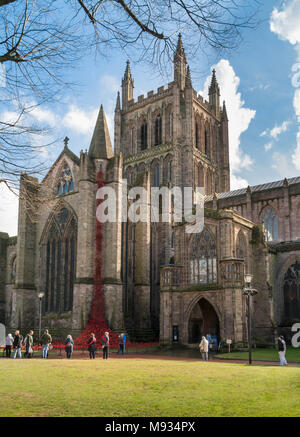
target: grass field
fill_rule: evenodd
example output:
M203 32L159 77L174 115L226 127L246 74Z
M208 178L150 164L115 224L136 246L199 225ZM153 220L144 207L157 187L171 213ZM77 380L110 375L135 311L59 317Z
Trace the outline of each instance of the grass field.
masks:
M129 416L175 417L254 416L300 416L299 400L300 396L300 369L296 367L287 367L249 366L245 364L219 363L185 360L140 359L136 358L103 360L99 359L93 360L63 359L0 360L0 416L44 416L48 417L69 416L108 416L112 417Z
M279 361L278 351L274 349L264 349L257 348L252 350L252 359L254 360L277 361ZM300 362L300 348L287 347L286 358L288 362ZM238 359L246 359L247 361L249 355L248 352L232 352L230 353L220 354L216 355L217 358Z

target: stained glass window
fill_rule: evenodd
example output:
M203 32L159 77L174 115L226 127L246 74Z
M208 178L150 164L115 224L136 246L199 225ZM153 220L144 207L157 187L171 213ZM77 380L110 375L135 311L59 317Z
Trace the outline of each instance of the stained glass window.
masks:
M145 120L142 125L140 130L141 140L141 150L143 150L147 149L147 124Z
M44 313L53 312L59 313L65 311L71 311L73 303L73 289L76 272L75 266L76 252L77 226L76 220L72 213L67 208L63 208L52 217L52 222L49 233L45 238L44 246L46 266L44 272L45 295L44 308Z
M189 256L190 258L190 283L194 284L201 283L215 283L217 280L217 267L216 248L215 239L211 232L205 227L202 232L194 235L190 248Z
M57 195L66 194L74 190L74 183L73 179L72 174L68 165L69 164L65 164L63 171L61 172L59 181L57 187Z
M278 220L276 215L273 209L271 208L267 208L265 212L263 220L264 224L265 234L267 242L268 241L277 241L278 239Z
M300 319L300 264L297 260L297 262L289 267L284 277L283 285L284 303L284 311L283 322L288 323L293 322Z
M155 120L155 146L160 145L162 142L162 120L160 115L158 115Z

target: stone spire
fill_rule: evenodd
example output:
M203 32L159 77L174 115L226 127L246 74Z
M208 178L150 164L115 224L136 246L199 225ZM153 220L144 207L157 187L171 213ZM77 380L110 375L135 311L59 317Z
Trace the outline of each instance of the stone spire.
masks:
M222 118L221 116L222 121L224 121L228 122L227 110L226 109L225 101L223 101Z
M115 111L119 111L121 109L120 100L120 95L119 90L117 94L117 99L116 104Z
M174 56L174 81L178 84L179 88L183 91L185 87L186 76L187 72L186 65L186 58L182 42L181 35L180 33L178 37L177 47Z
M190 67L188 65L187 67L187 71L185 85L188 88L192 88L192 83L190 71Z
M219 117L220 113L220 90L216 77L216 73L215 69L213 69L211 83L209 89L209 102L212 107L213 113L217 116L215 117Z
M134 83L131 72L130 67L130 63L128 59L123 79L122 80L122 109L126 109L128 105L128 102L133 99L133 93Z
M88 154L90 158L95 159L101 158L105 159L109 159L113 157L112 147L105 114L102 103L101 105L96 123L90 146Z

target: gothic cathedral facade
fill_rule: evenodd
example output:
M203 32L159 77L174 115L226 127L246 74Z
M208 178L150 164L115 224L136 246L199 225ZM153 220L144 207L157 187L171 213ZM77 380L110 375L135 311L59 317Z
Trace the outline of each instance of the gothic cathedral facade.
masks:
M38 293L42 292L42 326L50 329L59 336L61 332L80 332L87 324L93 296L96 214L96 176L98 169L104 173L105 186L113 188L120 205L124 202L124 180L129 188L144 187L149 195L144 205L151 215L150 187L176 187L205 187L204 229L198 233L187 233L185 222L115 221L104 223L103 274L105 315L110 329L127 331L132 340L159 340L162 345L197 343L202 335L214 334L221 340L232 339L235 344L245 344L247 340L247 302L243 293L245 272L253 275L252 286L258 290L252 305L255 343L260 344L273 343L278 331L289 336L291 324L300 320L300 177L230 191L229 126L225 102L220 103L220 90L214 70L209 89L209 101L205 101L194 89L180 36L174 58L174 81L134 100L134 82L128 61L122 83L122 92L117 97L114 124L114 149L111 143L104 110L101 105L89 150L77 156L69 149L67 139L64 149L41 182L25 174L21 178L17 238L0 232L0 322L12 329L38 327L39 309Z

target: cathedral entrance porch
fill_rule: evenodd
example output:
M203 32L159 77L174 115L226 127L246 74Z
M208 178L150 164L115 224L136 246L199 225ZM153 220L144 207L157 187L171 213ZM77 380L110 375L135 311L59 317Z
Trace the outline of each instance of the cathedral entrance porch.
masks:
M219 324L219 320L216 312L211 304L204 298L200 298L200 299L194 306L191 312L188 324L188 343L192 344L195 343L200 343L202 336L213 335L217 337L218 341L220 337Z

